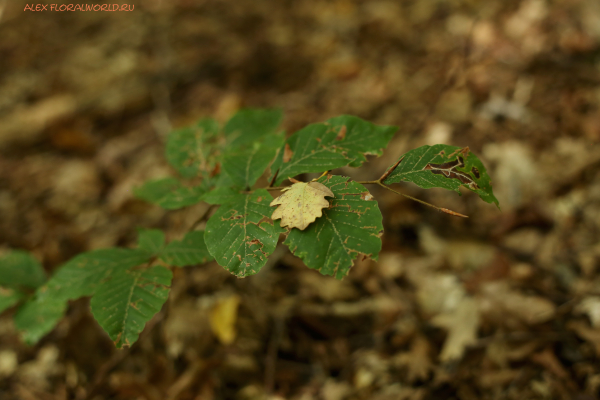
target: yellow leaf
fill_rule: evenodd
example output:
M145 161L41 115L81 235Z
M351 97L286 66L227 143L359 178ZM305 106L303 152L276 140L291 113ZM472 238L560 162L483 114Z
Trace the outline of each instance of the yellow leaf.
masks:
M237 317L237 312L240 299L238 295L233 295L219 300L211 310L209 320L211 329L221 343L227 345L231 344L235 339L236 334L235 325Z
M281 227L289 226L291 228L296 228L303 230L317 218L322 216L322 209L328 207L329 203L324 196L334 197L333 192L326 186L318 182L297 182L291 186L283 189L284 193L275 199L269 204L272 206L279 205L271 217L274 220L281 219Z

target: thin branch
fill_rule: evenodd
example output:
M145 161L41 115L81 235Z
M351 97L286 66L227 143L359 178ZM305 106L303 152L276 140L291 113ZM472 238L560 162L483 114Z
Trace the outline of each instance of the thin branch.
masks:
M441 208L434 205L413 197L397 191L392 189L386 185L379 181L376 181L377 184L384 188L397 194L405 197L420 203L427 206L431 207L441 212L447 213L447 214L461 217L466 218L468 218L468 216L449 210L445 208Z
M392 189L381 181L386 178L397 166L402 160L401 158L397 163L392 166L382 177L376 180L366 181L355 181L355 182L363 185L368 184L376 184L384 188L397 194L405 197L442 212L447 214L464 218L470 218L467 216L459 213L445 208L438 207L434 205L424 201ZM278 187L269 187L263 188L269 191L276 190L281 190L290 186L280 186ZM326 171L320 176L322 177L330 171Z

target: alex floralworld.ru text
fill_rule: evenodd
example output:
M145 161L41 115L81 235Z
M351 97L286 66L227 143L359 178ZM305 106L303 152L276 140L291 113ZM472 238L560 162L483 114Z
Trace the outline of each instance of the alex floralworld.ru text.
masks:
M26 4L24 10L25 11L96 11L133 11L135 6L134 5L120 4L63 4Z

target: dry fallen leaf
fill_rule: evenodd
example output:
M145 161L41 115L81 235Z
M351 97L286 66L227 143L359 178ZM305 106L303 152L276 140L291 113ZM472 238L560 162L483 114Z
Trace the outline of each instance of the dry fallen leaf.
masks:
M240 299L238 295L233 295L219 300L210 312L210 326L213 332L222 344L229 345L235 340L236 332L235 325L237 317L237 312Z
M476 343L477 337L477 331L479 324L479 313L476 301L468 297L464 297L453 311L435 316L431 321L433 325L444 328L449 332L440 355L440 361L447 362L457 360L462 357L467 347Z
M334 197L333 192L326 186L318 182L297 182L291 186L283 189L284 193L272 201L269 206L279 205L271 217L274 220L281 219L281 227L289 226L291 228L296 228L303 230L318 218L322 216L322 209L328 207L329 203L324 196Z

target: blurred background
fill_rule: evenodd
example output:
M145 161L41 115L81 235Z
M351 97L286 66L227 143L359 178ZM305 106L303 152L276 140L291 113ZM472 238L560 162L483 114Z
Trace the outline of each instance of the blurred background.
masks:
M132 348L119 352L91 316L87 299L71 302L66 318L34 348L23 345L14 329L11 309L0 316L0 396L1 400L124 399L310 399L333 400L356 399L598 399L600 394L600 37L600 2L596 0L278 0L130 0L133 12L24 12L25 1L0 0L0 250L23 249L33 252L49 273L78 253L96 248L133 245L137 227L165 229L168 239L178 239L206 209L202 204L170 213L134 198L131 189L147 180L172 174L162 153L168 131L208 116L224 121L241 107L282 107L285 113L283 127L289 134L310 123L349 113L377 123L400 127L384 155L360 168L334 171L360 180L375 179L405 151L422 145L440 143L469 147L487 166L501 211L466 190L462 196L439 189L423 190L411 184L394 186L405 193L470 216L462 219L443 214L399 196L370 187L383 210L385 230L379 261L358 261L342 282L310 270L281 245L258 276L238 280L214 263L176 270L170 299Z

